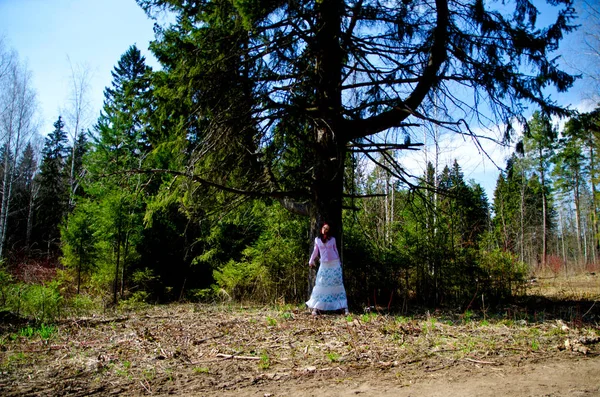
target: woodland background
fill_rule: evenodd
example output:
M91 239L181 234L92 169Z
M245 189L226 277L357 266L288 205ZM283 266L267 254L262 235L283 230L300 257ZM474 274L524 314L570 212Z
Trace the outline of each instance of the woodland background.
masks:
M174 119L173 114L184 115L195 103L185 94L185 76L168 61L194 49L168 42L177 31L164 31L152 49L164 63L164 70L152 71L136 46L131 46L114 66L112 86L106 87L104 107L93 126L82 123L85 75L73 75L75 105L64 115L58 115L53 127L35 125L35 93L17 53L0 45L0 260L0 307L44 321L68 311L84 312L99 307L180 301L248 300L261 303L301 303L307 296L311 227L308 218L292 212L274 195L247 194L234 186L247 177L236 168L221 166L220 152L211 153L202 138L202 131L190 126L186 118ZM535 275L569 275L600 270L599 180L600 107L588 113L566 112L560 120L543 110L528 118L522 134L507 143L515 148L497 181L493 196L489 198L477 181L465 179L460 162L442 166L432 159L423 175L402 174L397 150L416 150L423 128L401 129L387 144L365 150L349 149L344 160L343 233L340 237L345 283L352 309L378 305L403 310L411 303L460 307L501 303L520 293ZM279 177L291 186L301 182L285 171L304 161L300 141L276 143L291 150L279 159ZM207 184L202 170L212 164L220 165L221 183ZM431 124L428 131L435 140L439 125ZM189 161L204 151L203 163ZM185 17L179 16L180 32L184 29ZM600 47L590 41L597 54Z

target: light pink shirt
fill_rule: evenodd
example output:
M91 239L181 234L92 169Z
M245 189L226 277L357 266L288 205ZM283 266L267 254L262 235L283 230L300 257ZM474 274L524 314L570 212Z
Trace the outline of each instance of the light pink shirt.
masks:
M335 260L339 260L339 256L336 244L336 241L334 237L330 237L326 242L323 242L320 237L316 237L315 240L314 249L309 261L309 264L314 265L316 257L320 255L320 261L325 262Z

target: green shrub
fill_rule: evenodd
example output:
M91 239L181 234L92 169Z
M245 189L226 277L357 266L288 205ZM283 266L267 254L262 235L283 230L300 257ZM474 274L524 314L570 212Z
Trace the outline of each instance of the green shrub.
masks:
M143 291L136 291L130 295L127 299L123 299L119 301L118 305L120 310L135 310L147 306L147 302L150 296L149 292Z
M2 267L2 263L0 260L0 307L5 307L11 295L13 284L12 276Z
M260 289L268 289L268 278L264 268L259 263L247 262L238 262L231 260L219 269L213 272L213 276L218 286L222 287L234 300L255 297Z
M518 261L514 255L509 252L498 249L490 251L482 251L479 262L480 268L485 278L481 284L488 296L493 299L503 299L511 297L521 289L525 282L528 274L528 268L526 264Z
M80 294L74 296L68 300L66 309L78 316L87 315L99 310L101 308L101 304L91 296L86 294Z
M193 289L189 290L187 295L190 299L194 301L206 303L213 302L217 299L217 292L215 288L204 288L202 289Z
M54 336L57 331L56 327L42 323L38 326L33 326L29 325L23 328L19 331L19 335L26 338L32 338L38 336L43 340L48 340Z
M34 285L36 284L27 285L23 290L20 301L20 314L30 317L41 323L46 322L52 322L60 316L61 306L63 299L61 295L58 291L56 283L50 283L47 285Z

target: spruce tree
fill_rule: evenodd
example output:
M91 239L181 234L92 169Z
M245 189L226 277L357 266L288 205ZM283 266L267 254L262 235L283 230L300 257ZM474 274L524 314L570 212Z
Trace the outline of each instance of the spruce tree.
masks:
M556 8L555 19L544 26L533 3L519 0L505 4L477 0L395 1L391 2L326 0L311 2L240 1L192 2L180 0L136 0L150 16L164 10L174 13L175 23L157 28L157 39L151 47L164 69L155 75L157 106L152 138L165 145L170 144L183 165L177 171L206 188L218 188L236 194L277 198L289 209L310 216L313 237L324 220L331 222L335 234L340 236L346 160L350 150L369 152L412 147L397 138L416 134L413 127L435 125L458 134L473 130L463 126L474 114L495 115L508 126L513 119L523 120L522 112L526 103L532 103L548 114L569 114L550 99L545 91L549 86L564 91L571 86L575 78L560 70L552 56L564 34L573 30L574 11L569 0L552 1ZM399 166L397 173L407 176Z
M88 152L88 144L83 140L86 134L81 134L74 154L84 159L75 158L75 167L83 185L79 192L87 199L82 201L63 233L65 244L65 261L78 271L78 280L91 268L91 260L95 258L101 266L106 278L112 277L113 302L124 293L127 271L134 259L138 257L136 246L141 242L143 226L142 221L145 208L144 195L140 192L150 178L140 174L132 175L128 172L133 168L139 168L148 154L149 147L146 135L145 113L149 111L148 98L150 87L148 76L150 70L137 47L131 46L122 56L112 72L113 80L110 87L105 88L103 109L94 130ZM94 254L87 255L83 247L88 247ZM101 241L96 249L96 239Z
M524 139L525 154L531 165L531 171L539 183L531 181L540 196L542 207L541 220L542 224L541 229L541 251L539 254L540 265L545 269L548 252L548 246L549 234L553 224L553 212L550 205L551 197L551 180L549 171L550 165L554 153L558 132L552 125L549 115L536 111L529 122Z
M54 256L59 253L60 237L59 226L67 212L69 188L68 174L65 161L69 151L67 134L64 130L65 124L60 116L54 124L54 129L45 139L45 143L42 152L42 159L38 178L39 192L36 202L35 240L40 248L50 257Z

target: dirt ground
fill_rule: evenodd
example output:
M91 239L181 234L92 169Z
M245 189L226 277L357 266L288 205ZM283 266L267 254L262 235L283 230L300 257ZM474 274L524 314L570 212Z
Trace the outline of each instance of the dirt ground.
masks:
M547 360L515 366L488 367L469 365L459 365L437 373L423 373L419 376L414 375L409 379L402 379L396 375L383 373L363 374L356 376L340 376L330 380L306 379L276 384L254 385L240 390L198 395L245 396L309 396L320 397L339 396L343 397L356 396L404 397L417 396L439 397L491 396L600 396L600 358L586 358L577 360L569 359Z
M187 304L145 307L132 311L63 320L49 330L27 325L5 318L0 324L0 396L81 396L98 395L159 396L174 395L197 396L491 396L600 396L600 305L596 299L558 302L541 299L531 299L522 305L512 305L496 312L466 311L462 313L428 312L401 315L381 312L355 313L348 317L335 313L322 315L315 319L304 309L291 306L271 307L248 307L232 304L207 305Z

